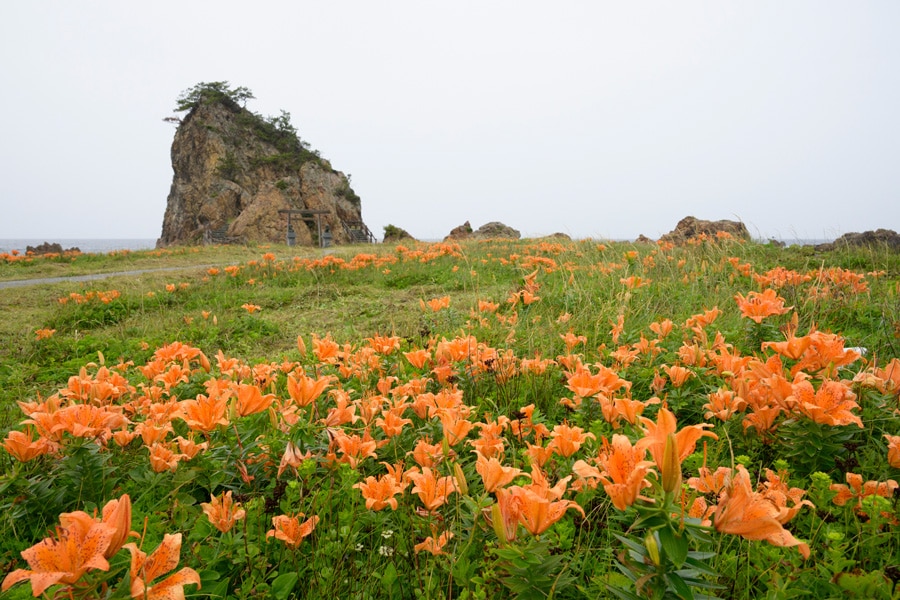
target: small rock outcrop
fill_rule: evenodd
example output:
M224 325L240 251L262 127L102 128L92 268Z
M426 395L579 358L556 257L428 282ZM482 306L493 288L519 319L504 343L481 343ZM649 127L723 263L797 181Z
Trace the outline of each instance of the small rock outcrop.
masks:
M815 245L816 250L830 250L837 249L848 246L857 247L887 247L896 251L900 251L900 234L892 230L884 229L879 229L872 231L846 233L831 243Z
M287 209L326 211L320 217L322 230L330 230L334 243L357 241L356 231L362 230L372 238L362 221L360 198L353 192L347 176L336 170L300 139L286 112L279 117L264 118L242 107L239 102L253 97L246 88L229 89L225 81L199 85L181 95L176 111L188 111L184 117L166 119L179 124L170 150L174 173L158 247L180 244L235 242L285 243L287 236L287 217L278 211ZM319 230L314 220L303 220L300 215L291 215L296 245L316 244Z
M476 239L520 239L521 235L519 231L500 222L490 222L481 226L473 233L472 237Z
M384 227L383 243L387 244L390 243L397 243L403 241L416 241L414 237L405 230L390 224Z
M512 228L500 222L490 222L483 225L476 230L473 230L468 220L464 224L454 228L444 239L444 241L474 240L487 239L520 239L521 235L519 231Z
M643 234L641 234L635 239L635 243L646 244L655 244L654 240L651 239Z
M444 239L444 241L456 241L468 239L473 232L470 222L466 221L465 223L454 228L450 232Z
M710 221L698 219L692 216L688 216L679 221L674 230L660 237L660 241L678 244L701 234L713 236L720 232L728 233L735 238L749 240L750 235L745 225L741 222L728 220Z
M37 246L26 246L26 254L36 255L57 254L63 254L64 252L73 253L80 253L80 249L76 247L69 248L64 250L60 243L50 243L46 241Z

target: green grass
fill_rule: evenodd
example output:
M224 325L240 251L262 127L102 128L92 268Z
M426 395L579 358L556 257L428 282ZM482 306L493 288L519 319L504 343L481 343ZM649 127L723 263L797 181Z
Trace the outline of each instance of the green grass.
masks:
M663 546L662 571L680 561L683 574L667 579L670 590L716 582L720 597L789 597L804 592L820 596L891 597L891 574L900 561L896 526L833 505L826 480L840 482L850 470L881 482L899 474L885 463L885 435L900 435L896 396L849 382L855 374L900 355L900 255L879 248L830 251L727 242L671 248L581 240L573 242L522 240L449 245L361 246L330 250L224 247L0 263L0 281L181 266L178 271L0 289L0 409L0 436L23 427L18 402L51 397L86 365L122 363L131 385L150 384L138 373L158 348L177 341L200 349L214 363L219 352L251 366L300 362L307 373L334 374L338 386L357 400L376 396L378 379L395 375L401 383L421 373L396 353L366 375L347 375L298 351L298 335L311 350L313 334L361 350L374 335L397 335L403 352L470 335L499 354L481 363L463 363L452 377L476 419L520 419L522 406L536 405L535 420L551 429L565 421L595 435L572 457L554 457L546 469L553 482L571 475L575 460L591 458L615 432L637 440L643 433L631 424L615 430L603 419L599 403L588 398L577 411L562 406L559 399L572 396L564 367L552 364L545 373L500 377L505 351L517 360L539 356L560 361L568 352L562 336L569 332L587 339L573 349L590 369L614 366L610 351L654 338L650 324L671 318L674 332L658 343L659 353L642 355L616 371L631 384L630 397L643 400L659 394L677 414L679 427L702 423L708 395L731 381L709 365L689 365L694 374L682 388L653 389L653 380L667 366L684 363L691 344L709 350L720 333L719 351L766 358L760 343L781 340L794 312L801 335L813 328L842 334L848 347L865 347L866 359L837 374L856 392L865 429L820 427L805 419L786 420L770 440L744 429L738 417L714 426L719 441L709 439L681 464L686 477L696 474L705 453L709 466L746 464L754 482L768 468L790 467L791 484L805 489L817 508L804 508L789 527L813 549L813 561L803 562L797 551L686 526L691 539L663 532L674 517L658 508L673 501L653 487L657 505L617 511L601 488L565 493L586 512L571 510L537 539L523 533L516 544L501 544L483 517L493 502L482 490L471 448L459 445L451 462L461 468L472 492L455 496L438 518L418 515L408 489L398 511L367 511L354 484L384 471L380 463L403 460L421 435L439 442L443 434L439 420L419 419L356 469L307 460L297 476L276 477L273 470L288 441L324 455L334 434L318 422L334 400L321 401L288 431L272 430L273 414L252 415L207 435L214 447L172 472L154 473L147 466L147 449L134 443L123 450L105 451L90 442L71 443L57 460L44 457L22 465L0 450L0 506L9 512L0 522L16 529L0 543L0 565L19 568L18 552L37 542L64 511L91 508L128 491L139 516L148 520L148 546L155 547L165 533L183 531L182 564L199 570L204 585L198 596L229 597L548 597L609 597L611 586L634 590L633 580L645 575L653 590L665 588L649 571L653 530ZM846 269L865 281L866 290L822 279L776 289L792 312L755 324L741 317L734 296L766 288L735 264L759 276L778 266L813 275L831 267ZM321 518L314 535L293 553L265 538L273 513L299 511ZM208 523L198 505L226 489L234 491L249 513L239 530L219 535ZM455 532L449 557L414 552L412 546L444 527ZM200 370L171 391L180 400L198 397L210 376ZM717 307L722 313L701 337L684 325L687 318ZM535 271L538 301L526 306L507 302ZM508 433L506 461L527 471L526 445ZM74 293L118 291L110 301L58 302ZM421 301L449 296L450 308L432 313ZM496 314L478 312L479 299L499 303ZM712 553L685 564L687 547ZM622 315L625 329L616 343L610 329ZM621 280L632 275L650 283L631 289ZM271 389L286 398L284 372ZM36 329L56 329L52 337L37 340ZM177 434L188 435L184 421L176 422ZM687 573L706 564L714 573ZM429 392L446 389L432 380ZM27 584L12 592L27 597ZM897 513L896 495L886 506Z

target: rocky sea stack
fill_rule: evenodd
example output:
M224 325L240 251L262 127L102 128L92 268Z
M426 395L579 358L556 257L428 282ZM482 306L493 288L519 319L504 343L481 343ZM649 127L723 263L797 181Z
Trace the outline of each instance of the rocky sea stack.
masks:
M178 100L175 112L186 112L184 117L166 119L179 124L170 150L174 173L158 247L178 244L271 242L285 243L288 231L286 210L321 211L319 215L291 214L295 243L299 245L318 245L320 231L336 243L375 241L361 217L361 202L350 186L349 178L337 170L299 137L286 112L277 117L261 117L242 106L253 94L245 88L230 89L227 82L201 83L184 92Z

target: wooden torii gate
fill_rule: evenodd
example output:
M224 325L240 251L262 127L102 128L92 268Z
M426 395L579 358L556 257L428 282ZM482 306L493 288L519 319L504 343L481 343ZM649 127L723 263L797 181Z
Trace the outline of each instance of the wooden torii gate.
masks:
M330 214L330 211L324 210L288 209L282 209L277 212L287 217L287 229L286 242L288 246L294 246L296 242L296 235L292 226L292 216L298 217L304 221L313 221L316 223L318 239L320 247L326 247L330 245L331 237L329 234L327 244L323 231L321 220L321 216Z

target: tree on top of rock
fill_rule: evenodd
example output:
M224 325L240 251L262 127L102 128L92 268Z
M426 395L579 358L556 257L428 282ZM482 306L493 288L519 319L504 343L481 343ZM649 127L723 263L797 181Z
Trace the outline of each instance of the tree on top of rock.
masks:
M191 110L203 104L212 104L217 102L232 103L237 106L244 106L247 100L256 98L248 87L241 86L231 89L227 80L218 82L202 82L182 92L176 100L175 112L182 112Z

